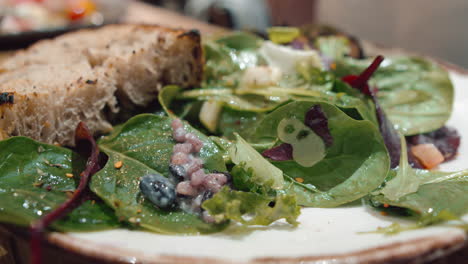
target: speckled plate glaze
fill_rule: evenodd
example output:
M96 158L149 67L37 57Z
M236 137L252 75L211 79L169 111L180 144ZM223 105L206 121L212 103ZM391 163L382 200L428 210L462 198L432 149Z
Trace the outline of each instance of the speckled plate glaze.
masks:
M171 236L139 231L133 231L121 229L91 233L51 233L47 239L54 244L77 253L113 262L146 263L323 263L371 263L404 262L419 263L439 257L463 246L468 241L465 231L451 227L437 226L405 232L391 236L373 233L361 233L387 226L394 222L406 223L400 219L382 216L377 212L359 205L328 209L316 208L306 208L302 210L299 227L293 228L282 222L278 222L269 227L247 229L240 233L232 233L228 230L222 233L202 236ZM457 159L442 165L440 169L446 171L468 168L468 123L465 118L468 111L468 74L452 69L450 74L456 90L456 98L453 114L448 124L458 129L463 138Z

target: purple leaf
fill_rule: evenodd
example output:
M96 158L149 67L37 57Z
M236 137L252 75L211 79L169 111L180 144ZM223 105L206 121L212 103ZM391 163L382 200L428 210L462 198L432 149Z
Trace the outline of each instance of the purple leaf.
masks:
M394 128L392 123L388 119L384 111L381 107L376 96L371 92L371 96L374 103L376 109L376 113L379 125L379 130L383 138L388 151L390 156L391 164L391 168L396 168L399 164L401 152L401 145L400 138L398 132ZM412 158L412 155L409 155L410 159Z
M376 94L377 90L376 88L372 90L370 88L368 82L372 75L377 70L384 58L383 56L377 56L369 67L365 70L358 76L354 75L349 75L342 78L343 81L347 83L354 88L358 89L362 93L371 97L374 103L377 117L379 125L379 130L383 138L388 151L390 156L391 164L391 168L396 168L399 164L400 157L401 153L401 147L400 140L398 132L394 129L393 125L386 116L385 112L381 107L378 101Z
M32 256L31 263L37 264L41 264L41 245L42 235L50 224L66 215L85 201L88 194L88 186L91 176L100 169L99 160L99 149L92 135L84 123L80 122L76 128L75 137L76 145L86 152L88 158L85 169L80 175L80 182L78 187L74 192L71 198L62 204L57 208L32 224L30 229L31 233L31 248Z
M373 96L368 84L369 80L378 68L384 59L384 57L380 55L374 59L374 60L369 67L364 70L360 75L356 76L357 75L351 75L345 76L341 79L345 82L349 84L354 88L358 89L359 90L364 94L366 95Z
M327 147L330 147L333 143L333 138L330 132L328 125L328 120L325 114L319 105L315 105L307 111L305 117L304 124L313 130L317 135L321 137Z
M262 153L263 156L275 161L283 161L292 160L293 158L292 154L293 150L292 146L290 144L284 143L280 145L264 151Z

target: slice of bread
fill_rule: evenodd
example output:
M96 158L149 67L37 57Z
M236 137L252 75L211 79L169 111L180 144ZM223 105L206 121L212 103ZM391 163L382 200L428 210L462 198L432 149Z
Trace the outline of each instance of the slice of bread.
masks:
M159 89L165 84L176 84L186 88L200 84L203 72L203 60L199 33L195 31L185 31L147 25L110 25L99 29L78 31L64 35L52 40L44 40L23 51L18 52L13 56L0 64L0 139L18 135L30 137L45 142L73 146L74 130L79 121L84 121L95 134L108 132L112 129L108 116L119 115L129 107L146 107L156 99Z

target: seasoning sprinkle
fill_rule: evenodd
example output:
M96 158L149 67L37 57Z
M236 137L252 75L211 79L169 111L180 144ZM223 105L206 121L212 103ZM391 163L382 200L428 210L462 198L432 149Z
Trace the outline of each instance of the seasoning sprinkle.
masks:
M123 166L123 162L122 161L118 161L114 163L114 167L117 169L119 169Z
M300 183L303 183L304 181L304 179L299 177L295 178L296 181Z

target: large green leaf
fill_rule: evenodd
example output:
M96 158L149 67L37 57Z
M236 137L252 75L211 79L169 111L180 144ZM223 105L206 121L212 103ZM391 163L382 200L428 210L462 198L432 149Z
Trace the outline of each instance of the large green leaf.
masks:
M452 109L454 92L453 87L448 75L447 71L440 66L426 59L415 57L397 57L393 58L387 58L373 76L370 83L379 87L378 98L388 117L398 130L405 135L411 135L433 131L443 126L450 116ZM371 62L370 60L358 60L350 58L344 58L337 61L337 67L336 72L340 77L349 74L358 74L364 70Z
M203 222L198 216L180 211L167 211L158 209L141 195L139 188L139 182L141 177L149 173L160 173L168 177L168 168L173 147L175 143L172 137L171 118L147 114L143 114L133 118L111 134L98 142L100 149L109 156L109 160L104 168L93 177L91 185L92 190L114 209L119 218L152 231L163 233L207 233L221 230L225 225L214 225ZM204 143L200 156L204 161L204 169L211 170L226 171L221 149L207 137L185 124L186 129L196 134ZM115 169L114 164L119 161L123 161L123 166L119 169Z
M290 103L275 110L259 123L254 135L259 142L270 142L277 139L277 128L280 121L285 118L296 118L303 121L307 111L314 105L320 105L328 119L328 124L333 140L333 145L327 149L327 153L324 159L311 167L302 167L294 161L273 161L272 163L279 168L290 178L300 178L304 180L303 184L292 183L286 188L286 192L296 194L299 204L307 206L324 207L332 207L359 199L378 187L383 181L389 169L389 157L383 141L377 127L369 121L353 119L333 105L321 101L313 102L304 101Z
M14 137L0 142L0 221L28 227L33 221L37 220L54 209L67 200L67 192L72 192L76 189L78 178L84 167L85 161L78 155L68 149L37 142L29 138L21 137ZM112 210L104 204L88 201L70 213L63 219L53 223L52 228L63 231L93 231L118 227L119 223ZM67 173L73 174L74 178L66 177Z

